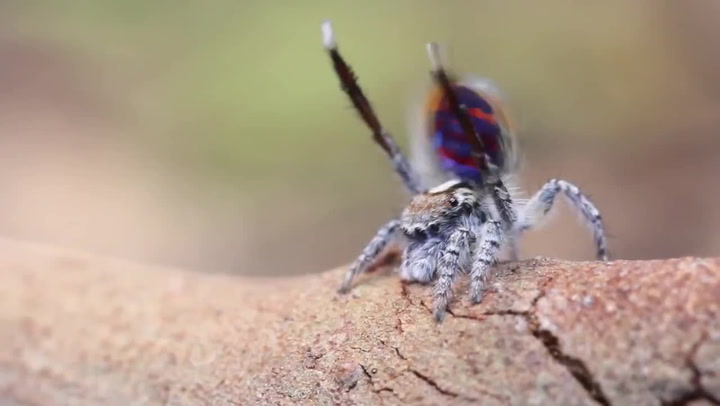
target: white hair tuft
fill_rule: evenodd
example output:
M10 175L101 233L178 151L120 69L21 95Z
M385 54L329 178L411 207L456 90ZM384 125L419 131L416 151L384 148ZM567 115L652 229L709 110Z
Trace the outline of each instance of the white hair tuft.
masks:
M442 64L440 52L441 52L439 44L433 42L427 43L427 51L433 70L436 71L442 68Z
M336 44L331 20L327 19L322 22L321 26L323 42L323 46L328 50L332 50L336 48Z

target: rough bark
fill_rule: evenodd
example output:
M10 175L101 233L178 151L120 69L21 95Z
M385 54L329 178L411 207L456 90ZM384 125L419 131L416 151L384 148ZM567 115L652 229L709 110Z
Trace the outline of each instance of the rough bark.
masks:
M469 306L461 281L451 315L438 326L429 312L429 288L403 284L386 268L360 279L351 295L342 298L335 293L343 270L283 279L251 279L228 275L204 274L128 263L5 241L0 243L0 403L4 405L285 404L550 405L699 405L720 404L720 259L690 259L574 263L540 259L499 266L494 279L494 289L481 305Z

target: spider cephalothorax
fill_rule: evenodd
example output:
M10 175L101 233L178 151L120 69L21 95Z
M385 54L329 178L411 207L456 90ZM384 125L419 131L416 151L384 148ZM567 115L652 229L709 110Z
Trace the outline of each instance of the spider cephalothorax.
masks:
M472 189L468 184L450 181L426 192L415 196L401 215L401 229L406 236L411 237L416 234L423 236L442 233L455 226L465 217L475 214L479 216L484 214L480 207L480 202Z
M340 290L348 292L355 276L365 271L391 240L402 239L405 243L400 273L402 280L425 283L435 281L433 309L436 319L442 320L449 303L455 278L462 273L470 273L470 296L474 303L480 302L486 289L489 272L504 245L508 246L511 257L517 258L515 242L521 233L534 227L551 208L556 195L562 192L581 213L592 229L599 260L607 260L604 229L599 212L586 196L575 186L563 180L550 179L530 200L521 201L513 197L508 186L509 178L516 166L514 136L498 93L488 80L457 81L443 68L436 43L428 45L435 87L428 96L424 114L426 125L422 134L414 137L415 149L423 164L423 179L416 174L390 135L384 129L358 84L354 73L339 54L330 22L326 21L322 26L324 45L330 56L343 89L372 133L375 140L391 158L394 168L413 197L399 218L391 220L380 229L348 271Z

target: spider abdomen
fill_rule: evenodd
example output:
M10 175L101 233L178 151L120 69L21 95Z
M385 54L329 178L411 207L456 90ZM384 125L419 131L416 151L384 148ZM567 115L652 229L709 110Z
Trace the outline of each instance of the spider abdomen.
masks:
M485 163L481 160L490 159L489 163L503 171L509 165L511 144L509 125L497 99L480 88L469 84L457 84L455 88L459 102L468 114L476 133L480 139L483 150L478 152L476 143L469 139L458 119L450 109L441 89L437 88L429 94L426 113L428 118L428 135L431 139L433 148L443 170L464 181L481 184L483 183L482 169Z

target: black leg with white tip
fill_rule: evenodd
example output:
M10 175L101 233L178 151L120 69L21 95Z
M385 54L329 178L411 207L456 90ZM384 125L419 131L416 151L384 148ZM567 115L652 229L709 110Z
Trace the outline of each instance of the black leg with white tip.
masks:
M406 188L414 195L424 191L419 179L413 172L409 163L393 138L382 126L370 103L364 94L351 67L343 59L339 52L330 20L326 20L321 24L323 44L333 63L334 69L340 81L342 89L347 95L363 121L372 132L374 140L384 150L391 160L395 171L401 178Z

